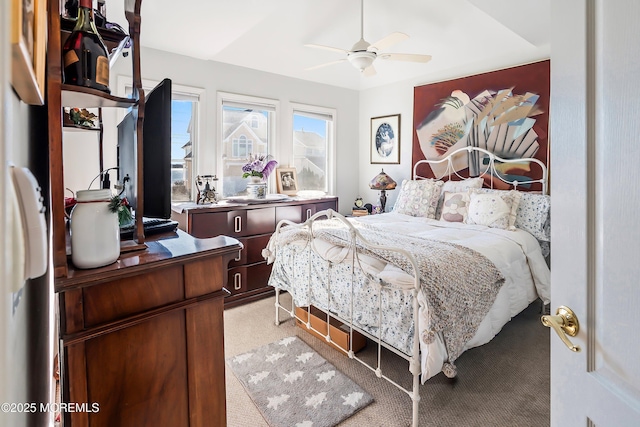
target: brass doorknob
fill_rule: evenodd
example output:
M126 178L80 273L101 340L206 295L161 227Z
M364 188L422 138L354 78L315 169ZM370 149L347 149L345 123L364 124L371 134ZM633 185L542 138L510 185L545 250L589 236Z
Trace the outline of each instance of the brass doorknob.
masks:
M579 324L578 319L573 311L569 308L561 305L557 310L555 315L544 315L541 317L541 321L544 326L553 328L560 338L571 351L577 352L581 351L580 347L575 345L568 339L567 335L574 337L579 333Z

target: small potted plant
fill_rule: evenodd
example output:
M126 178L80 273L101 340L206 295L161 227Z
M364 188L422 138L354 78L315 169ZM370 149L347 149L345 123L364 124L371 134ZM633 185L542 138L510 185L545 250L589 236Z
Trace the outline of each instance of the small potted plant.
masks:
M275 169L278 163L269 155L250 155L247 162L242 169L243 173L242 178L248 178L252 181L247 186L247 193L250 198L257 199L262 199L266 198L267 186L266 182L269 176Z
M243 173L242 178L250 178L255 183L266 182L269 176L275 169L278 163L271 155L250 155L248 161L242 168Z

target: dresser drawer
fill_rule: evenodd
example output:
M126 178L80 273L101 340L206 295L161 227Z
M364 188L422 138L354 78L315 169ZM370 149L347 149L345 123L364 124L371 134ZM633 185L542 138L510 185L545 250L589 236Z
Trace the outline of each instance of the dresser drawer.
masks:
M247 266L242 266L229 269L229 273L226 289L230 291L232 296L240 294L263 289L267 287L267 284L271 270L271 265L267 265L266 262L259 263Z
M301 206L302 213L301 211L302 216L301 221L305 221L318 212L328 209L332 209L337 212L337 204L334 199L330 201L321 202L310 204L305 204Z
M335 200L329 200L329 201L313 203L309 203L301 205L276 207L276 224L282 220L288 220L297 223L303 222L310 218L314 214L323 210L330 209L337 211L337 204Z
M83 289L83 300L84 324L85 328L116 320L152 309L183 300L185 297L183 277L183 268L179 266L172 266L147 272L135 276L112 281L98 286L91 286ZM64 331L68 333L75 331Z
M191 215L188 232L195 237L200 238L204 238L215 237L219 235L226 235L236 237L237 235L229 234L228 217L229 212L216 212L214 213L196 213Z
M260 234L272 233L275 229L275 207L267 207L248 210L233 210L224 212L197 213L192 215L189 232L194 236L200 238L214 237L220 235L226 235L235 238Z
M262 255L262 251L267 245L272 234L266 234L258 236L240 238L239 240L244 246L240 253L240 257L230 262L229 266L231 267L249 264L252 264L264 261L264 257Z

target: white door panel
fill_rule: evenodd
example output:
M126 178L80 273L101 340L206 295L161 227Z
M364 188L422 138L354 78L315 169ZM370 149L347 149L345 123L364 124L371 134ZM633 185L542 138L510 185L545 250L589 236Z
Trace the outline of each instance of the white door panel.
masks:
M552 222L552 314L560 304L572 308L580 321L581 330L576 338L569 338L583 349L578 353L571 352L552 332L551 359L551 425L640 426L640 344L635 329L640 323L640 227L638 217L640 209L640 31L637 20L640 15L640 3L620 0L565 0L552 2L551 170Z

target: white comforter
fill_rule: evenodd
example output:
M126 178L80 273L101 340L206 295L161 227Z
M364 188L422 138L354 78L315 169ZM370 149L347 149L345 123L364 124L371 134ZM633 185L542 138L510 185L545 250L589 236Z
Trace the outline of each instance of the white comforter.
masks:
M492 261L505 277L505 281L490 311L481 323L475 335L465 346L465 350L489 342L510 319L539 297L545 304L549 302L550 271L543 257L538 241L525 230L509 231L482 226L445 222L393 213L354 218L353 221L382 225L391 233L398 233L450 242L468 247L482 254ZM410 355L413 340L412 313L406 298L398 302L389 302L390 306L401 306L399 312L387 317L398 324L386 328L382 333L384 341ZM301 281L308 283L308 273L296 271L292 261L288 259L289 266L275 265L269 284L290 291L297 305L313 304L326 307L326 298L320 298L309 301L308 290L293 286L292 282ZM404 287L413 287L413 278L395 266L365 256L360 258L363 269L389 283ZM440 337L430 344L420 342L421 352L422 382L440 372L447 357L444 343ZM345 259L345 249L335 247L327 243L318 242L314 247L323 257L334 260ZM333 269L334 277L331 282L348 281L349 270ZM353 321L360 326L370 321L364 315ZM421 310L427 309L423 296L419 294ZM334 312L333 305L344 299L335 297L331 303ZM359 301L358 306L363 305L364 301ZM344 275L344 279L339 279L340 274Z

